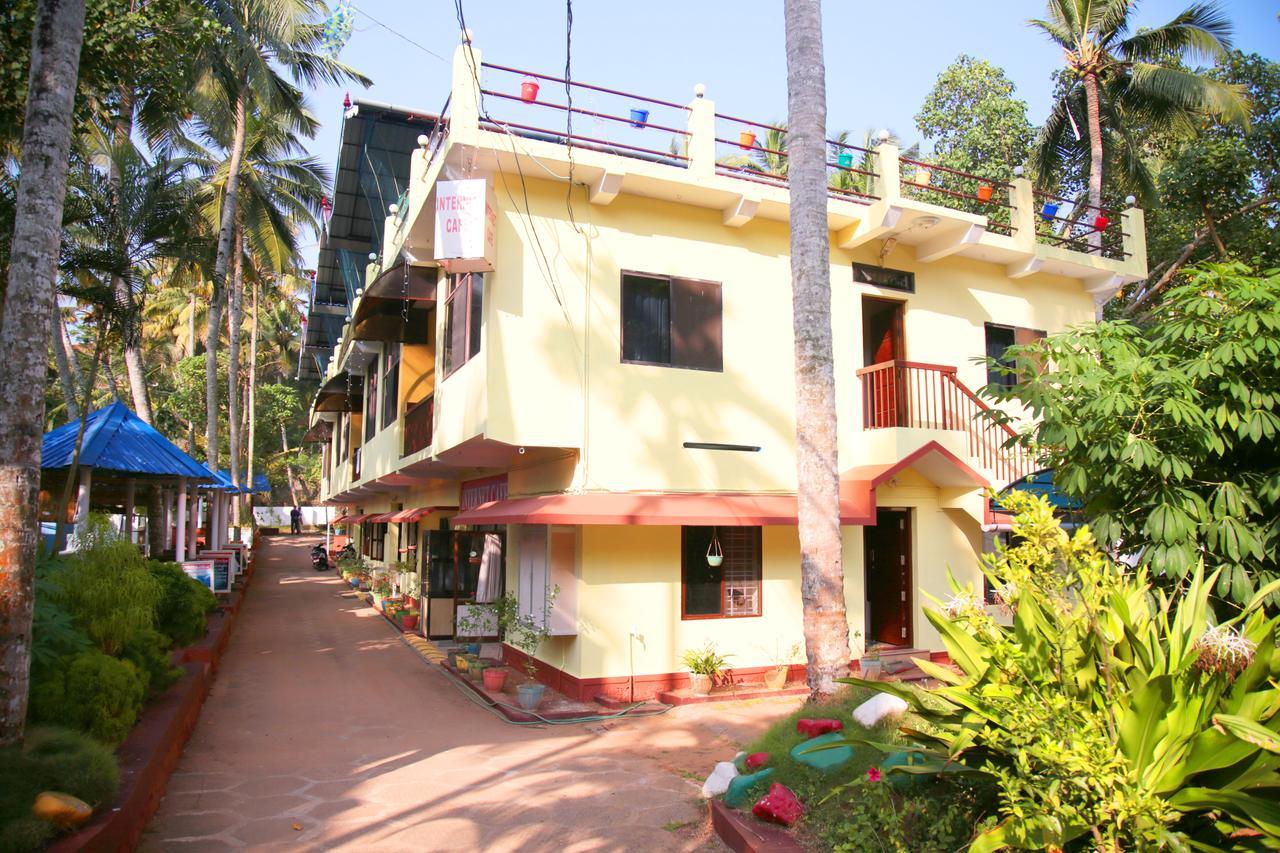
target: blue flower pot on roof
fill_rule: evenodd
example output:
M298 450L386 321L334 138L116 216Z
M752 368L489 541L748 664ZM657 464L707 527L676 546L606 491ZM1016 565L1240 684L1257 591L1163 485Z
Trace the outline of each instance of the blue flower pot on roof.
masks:
M648 123L649 115L649 110L645 109L630 109L630 123L633 127L642 128Z

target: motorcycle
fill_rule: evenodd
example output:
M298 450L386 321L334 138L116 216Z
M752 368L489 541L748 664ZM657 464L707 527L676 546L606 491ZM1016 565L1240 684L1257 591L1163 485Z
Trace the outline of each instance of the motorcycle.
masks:
M329 567L329 559L327 551L323 544L318 544L311 550L311 558L313 570L318 571L327 571Z

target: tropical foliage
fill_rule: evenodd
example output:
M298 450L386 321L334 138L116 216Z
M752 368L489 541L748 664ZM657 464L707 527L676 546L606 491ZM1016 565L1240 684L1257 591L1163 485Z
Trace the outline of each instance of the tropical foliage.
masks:
M996 400L1020 403L1038 419L1025 440L1054 472L1055 486L1080 502L1101 543L1135 555L1151 569L1153 583L1172 592L1202 559L1216 573L1215 595L1240 607L1251 601L1259 587L1280 576L1280 458L1274 452L1280 421L1280 273L1258 274L1237 263L1200 266L1165 293L1159 314L1145 325L1119 319L1075 329L1009 351L1018 382L1010 387L991 386L984 390Z
M876 685L907 700L922 722L901 729L927 761L889 769L889 774L958 774L991 780L997 787L999 823L980 834L969 849L978 853L1006 847L1077 849L1227 849L1243 838L1280 842L1280 680L1280 657L1274 644L1280 618L1265 616L1261 606L1267 590L1260 590L1234 618L1216 623L1209 598L1220 573L1194 569L1179 596L1152 589L1146 570L1128 571L1099 549L1087 527L1068 535L1059 525L1046 498L1018 495L1009 499L1018 543L991 560L985 571L1013 623L1007 626L989 613L977 591L952 583L953 597L926 613L960 672L925 661L916 663L944 684L933 692L900 684Z

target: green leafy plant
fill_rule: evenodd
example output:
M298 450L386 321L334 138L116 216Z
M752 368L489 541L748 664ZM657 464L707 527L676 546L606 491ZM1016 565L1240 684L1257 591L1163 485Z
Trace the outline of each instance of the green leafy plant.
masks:
M695 675L704 675L710 677L713 681L721 677L728 667L728 659L732 655L723 655L717 649L713 641L708 639L702 647L684 650L681 657L682 665Z
M125 737L135 722L146 694L147 678L130 662L109 656L96 649L88 649L72 657L59 659L53 666L44 667L33 673L29 714L34 721L65 726L81 730L108 744L118 743Z
M1259 590L1234 619L1214 625L1208 596L1219 574L1194 570L1177 598L1151 588L1146 571L1128 572L1100 551L1086 527L1069 536L1060 527L1047 500L1018 493L1000 498L1015 513L1014 532L1022 540L990 561L985 570L1013 621L1005 627L988 614L979 594L952 581L953 595L938 609L925 610L960 672L922 660L915 663L944 685L931 692L913 686L846 680L897 694L906 700L923 722L901 728L931 759L912 768L893 768L890 773L971 774L994 781L999 798L999 823L976 838L970 850L980 853L1005 847L1083 849L1226 849L1242 836L1280 842L1280 658L1274 642L1280 619L1267 617L1260 607L1270 588Z
M500 639L525 653L524 668L531 680L536 678L537 670L535 654L550 635L550 615L559 592L558 585L548 593L542 614L524 613L516 594L506 593L494 602L476 605L458 622L459 632L461 636L481 636L491 625L496 624Z
M963 779L940 777L921 781L909 788L895 789L876 770L836 789L827 796L836 800L839 810L837 817L821 834L824 847L836 853L865 853L870 850L890 853L947 853L965 849L974 836L979 817L993 806L989 786L975 785Z
M145 559L134 545L121 539L104 539L68 560L65 569L56 575L58 600L77 624L102 651L110 655L117 654L134 633L155 626L157 609L162 593L160 585L146 567Z
M178 564L158 561L148 561L147 568L160 587L160 597L156 609L158 630L170 638L175 646L186 646L203 637L207 629L208 616L217 606L216 596L208 588L186 575Z
M132 663L143 680L144 694L149 697L164 691L181 677L182 669L172 663L169 638L155 629L147 628L132 635L121 650L121 659Z
M0 748L0 852L24 853L41 849L58 831L51 823L32 817L31 810L36 796L42 791L51 790L68 793L95 807L106 805L115 795L119 781L119 770L111 747L80 732L48 726L31 726L22 743Z
M1014 387L986 386L984 393L999 401L1013 401L1030 410L1038 424L1024 440L1054 475L1054 486L1079 502L1101 544L1143 556L1156 586L1174 591L1201 559L1215 575L1214 593L1229 604L1221 612L1248 605L1257 589L1280 577L1280 457L1274 451L1280 428L1280 271L1258 274L1237 262L1195 267L1165 292L1159 310L1147 322L1110 321L1078 328L1008 351L1005 364L989 360L989 366L1018 377ZM1280 613L1280 593L1273 593L1267 605Z

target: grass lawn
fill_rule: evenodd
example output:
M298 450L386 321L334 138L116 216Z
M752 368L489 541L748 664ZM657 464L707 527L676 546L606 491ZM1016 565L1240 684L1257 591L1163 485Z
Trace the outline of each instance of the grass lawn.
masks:
M851 718L852 710L875 694L867 688L849 687L845 693L828 703L805 706L777 723L759 738L744 748L747 753L768 752L771 756L768 766L776 769L769 782L780 782L792 790L806 807L806 813L798 828L804 836L818 837L839 815L843 807L838 796L822 802L835 788L855 779L865 778L868 769L884 760L879 750L864 746L855 747L853 758L844 765L824 772L800 763L791 757L790 751L798 744L809 739L795 730L797 720L828 718L840 720L846 733L866 736L871 739L892 742L898 740L896 730L901 718L889 720L874 729L865 729Z

